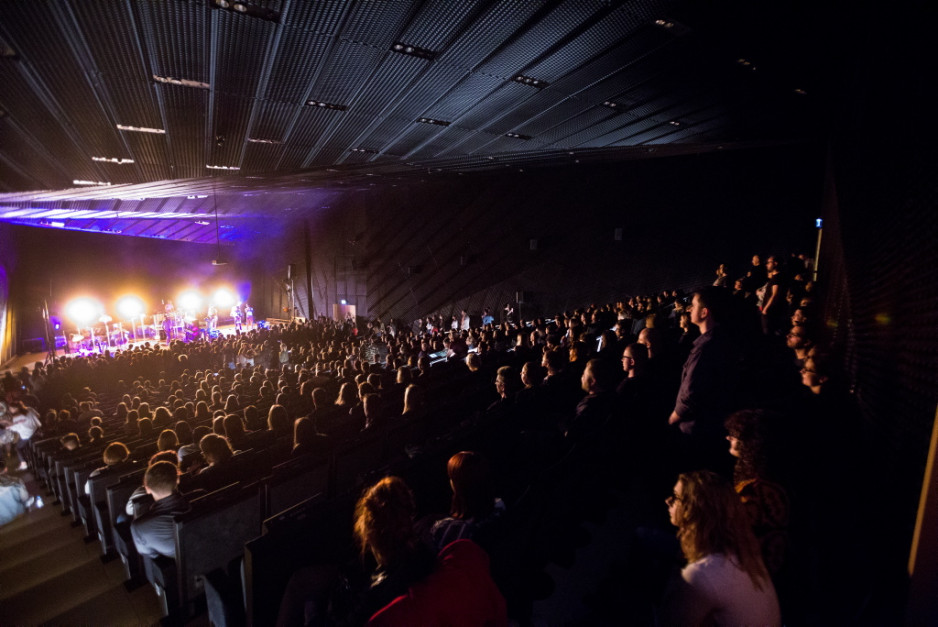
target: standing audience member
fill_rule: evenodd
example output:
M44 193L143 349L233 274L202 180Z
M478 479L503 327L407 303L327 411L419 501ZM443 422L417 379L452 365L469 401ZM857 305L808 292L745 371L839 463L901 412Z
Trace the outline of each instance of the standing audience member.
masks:
M689 308L692 323L699 327L702 335L694 341L692 350L684 365L679 392L668 423L677 429L682 458L679 462L685 468L701 467L720 468L728 466L724 440L724 419L731 409L736 388L737 356L729 331L720 324L727 313L727 292L721 288L707 287L695 293Z

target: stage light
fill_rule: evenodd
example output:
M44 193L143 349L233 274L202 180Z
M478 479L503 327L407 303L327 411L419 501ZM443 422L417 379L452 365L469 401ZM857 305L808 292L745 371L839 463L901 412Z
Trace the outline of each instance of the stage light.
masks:
M224 308L228 308L235 304L236 299L233 293L227 289L222 288L217 290L216 290L213 296L213 301L216 307Z
M72 301L67 305L66 310L70 318L77 323L78 327L85 326L89 326L95 319L101 309L100 304L89 298L80 298Z
M196 310L200 308L202 301L201 295L194 291L187 291L180 294L177 300L181 309L184 311Z
M117 301L117 308L122 318L132 320L140 316L144 310L144 304L142 300L135 296L126 296Z

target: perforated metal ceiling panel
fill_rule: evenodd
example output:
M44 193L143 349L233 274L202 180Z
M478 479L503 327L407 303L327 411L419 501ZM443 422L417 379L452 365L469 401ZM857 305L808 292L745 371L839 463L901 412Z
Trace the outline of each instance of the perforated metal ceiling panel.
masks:
M284 215L281 200L243 195L275 187L301 193L387 184L394 176L563 163L569 151L616 148L602 158L631 158L647 144L677 152L710 150L733 142L749 144L809 139L825 106L824 95L804 60L830 49L806 15L802 33L795 13L777 14L734 0L709 8L691 0L413 0L246 0L243 14L214 0L63 0L56 2L7 0L0 17L0 219L37 225L54 202L60 212L78 210L81 199L93 197L126 213L153 210L123 203L132 198L178 198L160 205L161 220L183 220L171 229L148 215L119 230L106 218L82 218L79 228L196 240L202 230L189 227L205 192L229 195L224 210L229 216ZM111 184L107 187L76 188L74 181Z

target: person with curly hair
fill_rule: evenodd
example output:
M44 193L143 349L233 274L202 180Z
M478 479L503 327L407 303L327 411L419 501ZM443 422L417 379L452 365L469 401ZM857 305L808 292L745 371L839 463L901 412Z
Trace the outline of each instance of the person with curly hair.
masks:
M770 573L775 574L780 571L784 563L788 545L788 529L790 510L788 493L779 480L778 472L774 466L778 456L772 453L782 444L774 425L778 422L775 416L762 410L741 410L731 415L725 423L731 454L736 460L734 471L734 487L750 519L753 531L760 544L763 560Z
M662 606L661 625L781 625L780 611L775 589L760 554L759 546L742 503L727 481L715 473L707 470L680 474L672 495L666 499L671 523L678 528L677 536L687 564L669 588Z

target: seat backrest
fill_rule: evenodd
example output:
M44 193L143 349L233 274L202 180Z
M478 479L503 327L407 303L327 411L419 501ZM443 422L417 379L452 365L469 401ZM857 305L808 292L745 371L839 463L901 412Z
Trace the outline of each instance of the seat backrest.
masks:
M385 464L387 448L387 437L381 433L354 444L335 454L335 496L341 496L350 492L358 492L363 485L365 479L371 471Z
M303 566L315 564L344 564L354 556L355 549L352 540L352 516L356 498L352 496L340 499L327 500L322 494L307 499L264 521L264 535L246 542L244 560L244 589L248 626L275 625L283 593L293 572Z
M271 476L264 482L266 487L266 518L273 516L317 494L328 494L331 465L331 461L327 460L305 457L288 461L274 467Z
M142 467L127 474L121 476L117 482L107 486L105 490L110 522L114 525L118 517L124 510L127 502L133 492L142 485L143 479L146 469Z
M261 509L259 484L243 487L239 484L232 484L192 501L192 511L175 518L176 561L181 605L185 606L193 601L204 592L203 576L217 568L226 568L231 561L243 554L245 543L259 534L261 526Z

